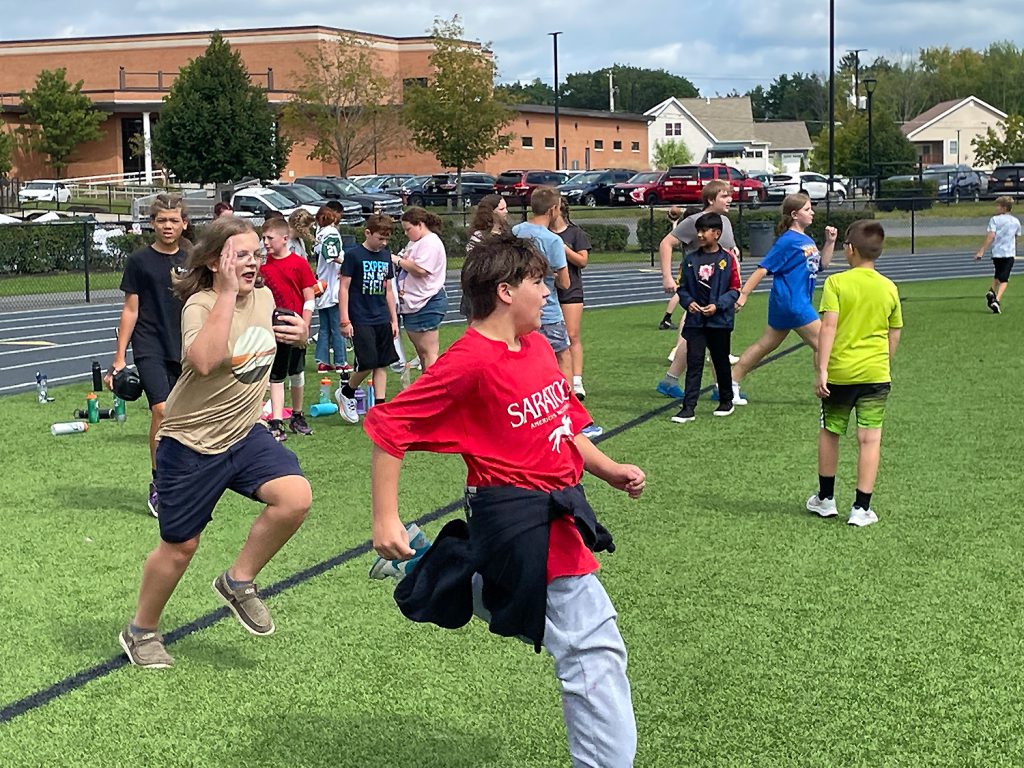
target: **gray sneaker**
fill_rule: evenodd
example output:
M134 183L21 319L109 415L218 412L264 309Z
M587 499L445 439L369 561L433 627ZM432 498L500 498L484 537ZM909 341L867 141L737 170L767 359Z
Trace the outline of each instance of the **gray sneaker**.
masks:
M257 586L252 582L243 583L238 589L232 590L226 581L226 572L217 576L212 585L213 590L233 613L243 627L252 634L261 636L273 634L275 627L273 621L266 606L259 597Z
M148 632L137 635L131 632L130 627L127 627L119 633L118 640L131 664L145 668L158 669L173 667L174 660L167 652L164 645L163 638L158 632Z

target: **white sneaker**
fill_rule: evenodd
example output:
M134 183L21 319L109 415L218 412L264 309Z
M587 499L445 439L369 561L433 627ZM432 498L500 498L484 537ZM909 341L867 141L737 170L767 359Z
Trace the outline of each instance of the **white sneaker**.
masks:
M829 518L838 515L836 504L834 498L821 500L816 493L815 495L810 496L806 503L807 510L814 513L823 518Z
M581 402L586 398L586 392L582 384L573 385L574 393Z
M357 404L355 398L345 397L340 386L335 392L335 398L339 407L339 415L346 421L353 424L359 423L359 416L357 410Z
M734 381L732 382L733 396L733 401L734 405L744 406L748 404L748 400L741 394L740 384Z
M667 359L670 363L674 361L677 347L673 346L673 347L667 357Z
M738 362L740 358L730 353L728 357L729 357L729 361L730 365L734 365Z
M408 362L408 367L416 369L421 369L421 362L418 356Z
M878 518L875 512L870 509L865 509L857 507L852 507L847 523L859 527L863 527L877 522Z

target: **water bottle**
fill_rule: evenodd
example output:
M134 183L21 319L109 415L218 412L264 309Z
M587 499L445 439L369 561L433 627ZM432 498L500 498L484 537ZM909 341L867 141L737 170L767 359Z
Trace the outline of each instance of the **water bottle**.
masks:
M115 395L113 400L114 408L114 417L119 424L124 424L126 420L126 404L124 400Z
M356 411L358 415L365 415L367 411L366 395L363 389L360 388L355 390L354 398L356 402Z
M372 382L366 385L366 391L365 400L366 404L365 407L367 411L375 405L375 391Z
M93 361L91 370L92 376L92 384L94 392L101 392L103 388L103 381L102 370L99 361Z
M40 404L49 402L48 393L47 379L46 375L39 372L37 372L36 377L37 399Z
M330 404L333 402L331 394L332 381L327 377L323 377L320 382L319 404Z
M50 431L53 436L68 434L83 433L87 431L89 425L83 421L74 421L70 422L58 423L51 425Z
M89 424L99 423L100 415L98 404L98 398L96 394L91 392L86 395L86 408Z

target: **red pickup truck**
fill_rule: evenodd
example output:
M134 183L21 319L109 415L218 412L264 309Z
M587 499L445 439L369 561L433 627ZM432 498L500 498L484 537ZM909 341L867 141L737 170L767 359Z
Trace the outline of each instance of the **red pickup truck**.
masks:
M733 189L734 201L750 203L755 208L765 200L766 192L763 183L747 176L744 172L725 164L710 163L672 166L654 181L636 185L628 185L630 189L616 187L612 194L612 204L700 203L703 186L712 179L726 180Z

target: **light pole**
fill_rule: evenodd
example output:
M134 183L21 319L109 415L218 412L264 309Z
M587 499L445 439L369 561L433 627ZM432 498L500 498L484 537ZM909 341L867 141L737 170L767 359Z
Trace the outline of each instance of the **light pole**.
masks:
M855 79L854 88L854 94L855 110L860 111L859 92L859 86L860 82L859 73L860 68L859 53L867 51L867 49L860 48L862 49L848 49L847 53L852 53L854 57L854 75Z
M877 80L873 77L864 78L864 83L867 99L868 135L868 161L871 190L873 195L874 192L873 140L872 105L873 94L877 85Z
M560 149L559 114L560 94L558 68L558 36L563 32L557 32L548 33L553 39L554 86L554 137L555 151L554 170L560 170Z

